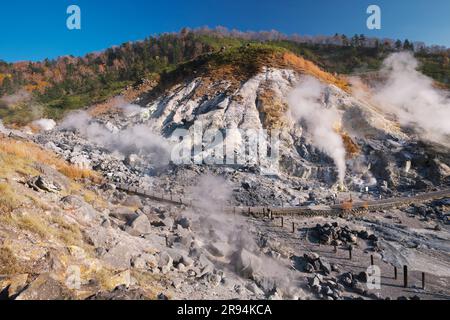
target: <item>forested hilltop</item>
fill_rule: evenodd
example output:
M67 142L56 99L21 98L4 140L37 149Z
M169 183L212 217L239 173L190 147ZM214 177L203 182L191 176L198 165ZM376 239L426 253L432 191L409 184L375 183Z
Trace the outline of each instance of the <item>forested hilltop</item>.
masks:
M421 71L436 80L438 86L449 89L450 81L449 50L442 47L427 47L423 44L400 40L368 38L363 35L356 35L352 37L337 34L329 37L315 37L287 36L274 31L268 32L249 32L229 31L223 28L219 28L212 30L204 28L194 30L184 29L177 33L164 34L133 43L129 42L97 53L90 53L83 57L64 56L57 59L38 62L0 63L0 96L18 95L12 99L0 100L0 117L6 123L25 124L33 120L37 112L40 116L58 119L68 111L103 101L122 92L127 86L139 84L143 79L158 82L160 78L171 74L181 65L201 57L205 58L220 59L221 54L230 60L241 59L238 48L261 47L271 50L288 50L295 54L313 62L326 71L346 75L355 73L359 74L379 70L384 59L391 51L412 50L421 62ZM252 53L257 55L261 50Z

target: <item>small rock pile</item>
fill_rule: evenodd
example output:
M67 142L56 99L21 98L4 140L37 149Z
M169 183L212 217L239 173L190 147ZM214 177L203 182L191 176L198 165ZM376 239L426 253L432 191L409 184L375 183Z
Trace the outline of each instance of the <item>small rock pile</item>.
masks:
M342 294L345 289L343 285L332 279L327 280L321 275L316 275L309 279L309 288L317 295L319 299L336 300L342 300Z
M308 273L321 272L322 272L326 275L330 275L332 271L336 271L336 266L329 263L325 258L321 257L316 253L312 252L313 253L305 253L303 257L306 263L304 267L304 271Z
M352 230L347 226L341 227L336 221L331 224L327 223L323 225L317 224L314 230L320 243L326 245L340 246L341 245L356 244L358 238L375 242L379 240L374 234L370 234L365 230L358 231Z

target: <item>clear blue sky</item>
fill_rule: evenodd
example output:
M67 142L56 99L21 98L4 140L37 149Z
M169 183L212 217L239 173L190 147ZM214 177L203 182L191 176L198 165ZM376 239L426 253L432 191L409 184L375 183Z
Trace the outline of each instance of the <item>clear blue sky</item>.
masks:
M186 26L193 28L203 26L215 27L219 25L244 31L251 30L255 31L275 29L286 34L298 33L305 35L332 35L337 32L349 35L362 33L373 36L418 40L431 44L450 45L450 0L291 0L124 0L1 0L0 5L0 59L7 61L36 60L70 54L82 55L88 52L100 50L132 40L139 40L154 34L177 31ZM379 32L366 29L366 10L369 4L378 4L382 10L382 28ZM82 31L69 31L66 27L66 9L71 4L79 5L82 11Z

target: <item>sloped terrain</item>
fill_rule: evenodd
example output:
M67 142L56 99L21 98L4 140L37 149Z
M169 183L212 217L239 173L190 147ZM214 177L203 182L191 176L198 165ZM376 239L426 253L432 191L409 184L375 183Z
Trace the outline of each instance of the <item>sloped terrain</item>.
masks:
M127 90L124 95L68 115L54 127L35 123L29 128L14 131L0 126L0 223L0 286L2 297L24 299L151 299L155 298L226 299L309 299L396 298L402 295L448 299L448 199L370 213L370 216L292 217L281 220L226 213L225 206L274 207L327 206L343 201L351 206L353 199L360 201L411 195L434 188L443 189L449 183L450 161L448 150L444 145L429 140L413 127L405 125L370 98L371 91L360 92L350 79L328 73L309 61L286 50L259 44L221 50L184 63L154 79ZM384 275L405 263L410 266L412 282L418 282L422 272L434 267L425 292L416 285L409 290L401 288L395 279L384 280L382 290L366 290L369 255L375 255ZM270 158L259 150L242 148L249 140L245 130L263 132L258 142L278 150L278 157ZM116 187L123 184L161 194L172 201L161 202L125 193ZM173 149L196 135L201 136L194 149L174 158ZM208 131L222 134L223 141L202 139ZM176 199L194 199L195 206L177 203ZM236 148L224 157L219 150L231 145ZM279 145L272 145L271 135L279 137ZM349 248L353 249L353 258L346 261Z

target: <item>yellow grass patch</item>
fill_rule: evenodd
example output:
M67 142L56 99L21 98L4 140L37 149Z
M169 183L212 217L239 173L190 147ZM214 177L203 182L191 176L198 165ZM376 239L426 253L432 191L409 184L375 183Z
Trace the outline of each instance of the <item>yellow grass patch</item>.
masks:
M0 274L3 275L13 275L18 274L23 272L23 269L17 259L13 253L11 249L5 246L1 246L0 249Z
M13 210L17 208L21 205L22 199L22 197L21 197L15 193L15 191L11 188L9 184L4 183L0 183L0 211L4 210L5 211L9 211Z
M42 163L56 168L59 172L72 179L88 179L94 182L101 182L101 176L91 170L78 168L72 165L68 164L51 152L43 149L34 143L23 141L18 141L7 138L0 138L0 156L2 153L9 156L13 156L21 161L25 160L35 162Z

